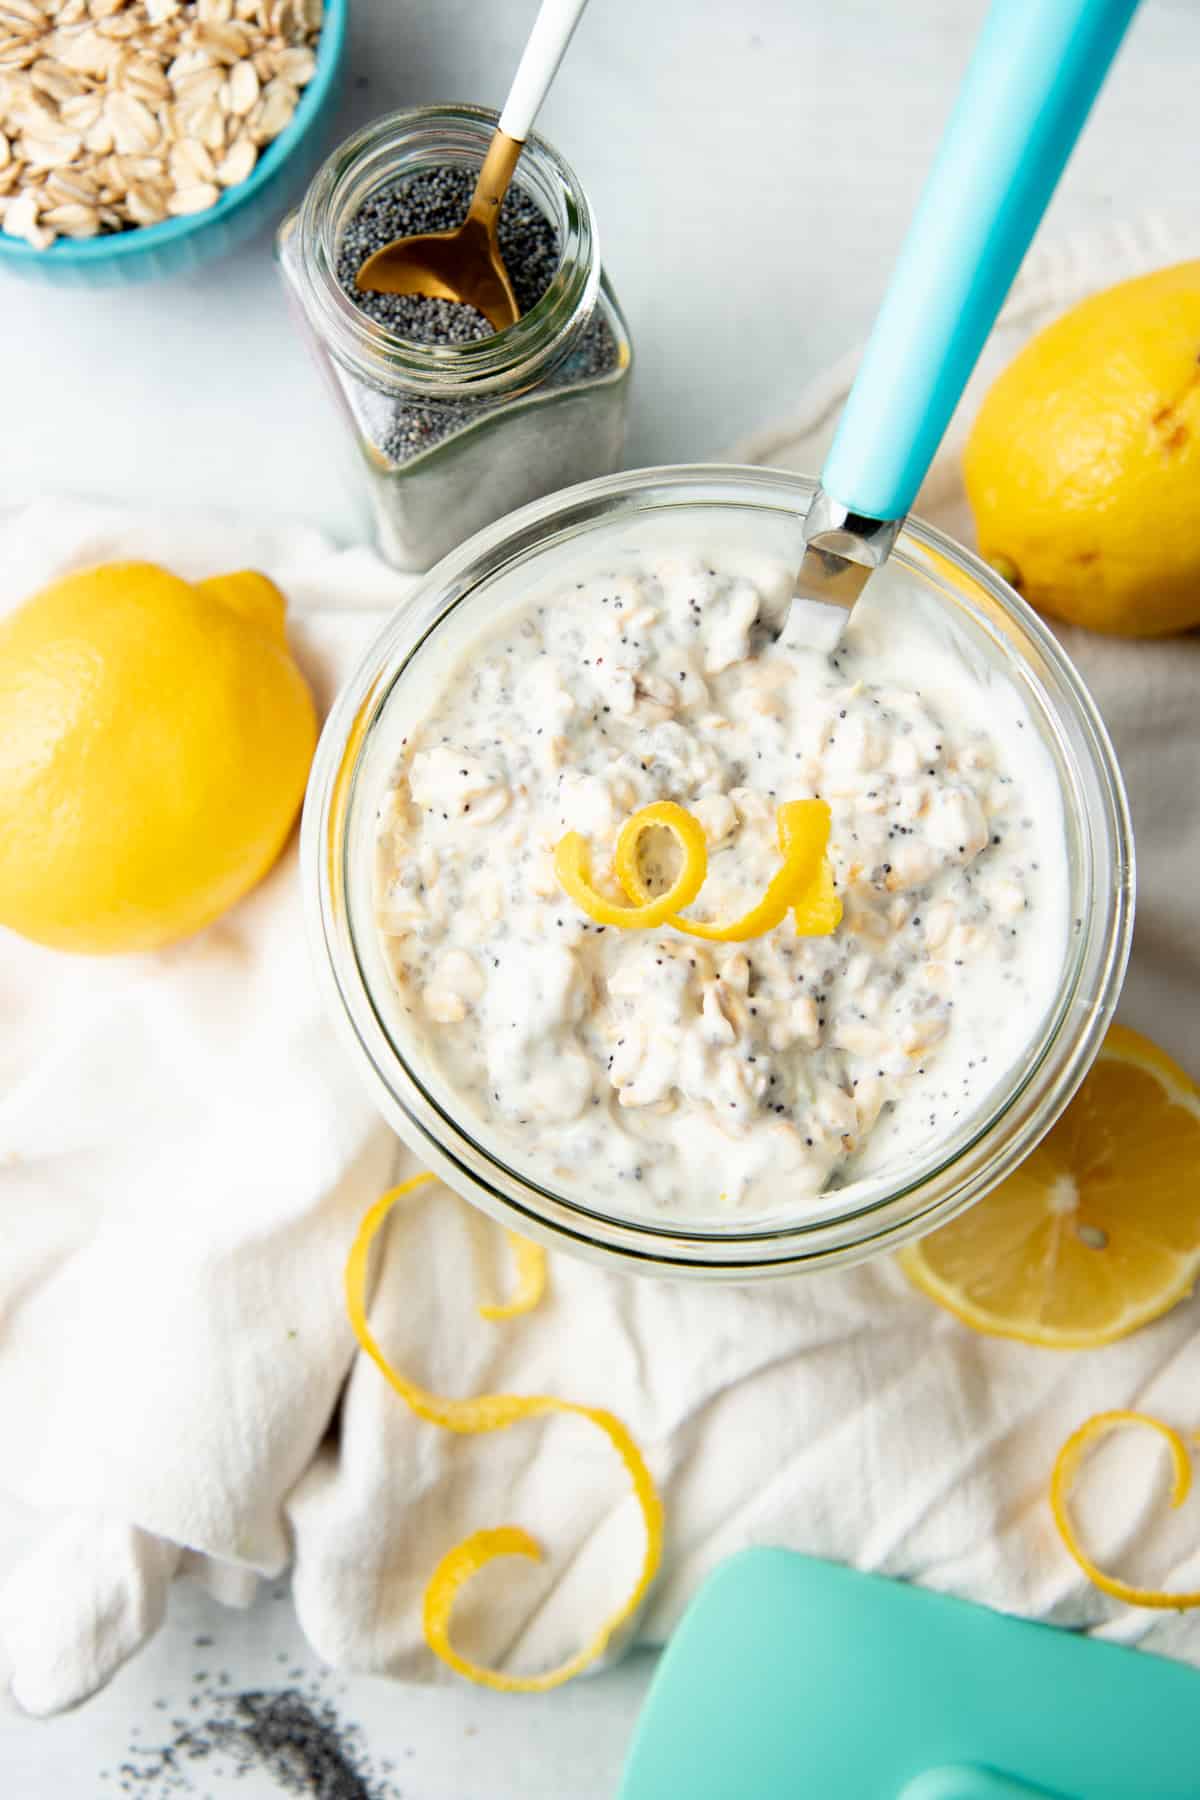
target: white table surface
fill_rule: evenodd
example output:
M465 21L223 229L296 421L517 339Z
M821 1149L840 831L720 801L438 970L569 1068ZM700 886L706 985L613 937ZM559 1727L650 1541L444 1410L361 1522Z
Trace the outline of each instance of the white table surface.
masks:
M747 431L784 415L807 380L864 334L984 9L983 0L594 0L540 123L590 188L611 273L640 351L628 460L631 464L713 457ZM280 517L300 515L342 537L356 536L361 515L330 438L335 427L284 309L266 240L206 272L138 290L83 295L0 278L0 504L50 490L150 502L237 506ZM229 1614L182 1586L160 1639L105 1692L73 1715L43 1725L0 1711L0 1794L12 1800L99 1800L122 1791L115 1773L133 1743L153 1741L186 1698L198 1667L228 1671L234 1686L277 1683L298 1666L363 1727L373 1762L393 1762L392 1788L408 1800L597 1800L612 1793L652 1663L647 1657L543 1699L507 1699L458 1687L422 1689L322 1675L300 1638L286 1597L269 1591L248 1615ZM1184 191L1196 158L1200 14L1194 0L1146 0L1044 228L1053 234L1133 214ZM354 0L349 78L340 131L392 107L452 98L498 104L534 0ZM190 1792L266 1800L280 1791L270 1780L206 1767Z

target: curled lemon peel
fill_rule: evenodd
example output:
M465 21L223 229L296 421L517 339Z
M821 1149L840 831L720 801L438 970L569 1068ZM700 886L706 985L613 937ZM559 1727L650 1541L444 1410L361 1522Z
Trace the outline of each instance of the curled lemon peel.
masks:
M436 1566L423 1598L423 1622L426 1642L437 1657L472 1682L502 1692L546 1692L571 1679L602 1654L614 1634L634 1614L651 1586L661 1558L663 1534L662 1503L641 1454L627 1428L610 1412L543 1395L492 1394L459 1401L435 1395L413 1383L389 1362L368 1326L366 1297L369 1254L374 1241L396 1201L435 1177L423 1172L385 1193L365 1214L347 1259L345 1279L347 1314L357 1342L393 1389L420 1419L463 1435L501 1430L521 1421L551 1413L571 1414L588 1420L608 1437L630 1478L645 1526L646 1544L639 1576L627 1599L580 1651L557 1667L536 1676L511 1676L470 1661L456 1651L449 1637L453 1608L459 1590L477 1571L500 1556L519 1555L539 1561L542 1553L535 1539L520 1528L510 1526L478 1531L448 1552Z
M687 920L673 911L664 922L691 936L715 942L742 942L764 935L782 923L789 910L794 910L797 930L805 935L829 935L841 921L841 905L833 891L832 870L825 855L832 817L827 803L818 799L785 803L779 807L777 818L778 843L784 860L755 906L737 920L722 924ZM636 861L636 837L632 855L622 860L618 842L617 873L632 902L644 902L648 893ZM622 827L622 836L644 816L637 813Z
M792 909L797 934L803 936L818 936L831 935L842 922L843 905L835 890L833 870L827 854L823 854L816 874L809 886L797 897Z
M1200 1591L1174 1593L1137 1587L1103 1571L1080 1544L1070 1513L1070 1498L1081 1458L1091 1444L1117 1430L1132 1426L1144 1427L1158 1434L1167 1446L1172 1462L1172 1487L1169 1499L1171 1508L1181 1507L1191 1490L1192 1472L1186 1444L1178 1431L1153 1416L1123 1409L1101 1412L1089 1418L1065 1441L1057 1456L1051 1478L1050 1499L1055 1523L1069 1554L1093 1584L1112 1597L1132 1606L1161 1610L1186 1610L1200 1606Z
M506 1233L516 1267L517 1281L515 1290L510 1298L505 1302L480 1304L478 1309L480 1317L490 1321L502 1321L521 1316L535 1309L544 1297L546 1282L546 1259L543 1247L511 1231Z
M647 830L657 826L668 830L674 835L684 857L682 875L688 877L689 886L698 868L701 874L691 898L698 894L707 870L707 846L703 828L698 820L684 808L673 802L663 801L647 805L629 817L621 827L615 848L614 865L616 875L631 900L636 900L639 907L655 902L655 898L641 887L638 854L641 837ZM679 877L659 900L665 900L679 884ZM691 901L675 901L670 911ZM633 890L635 882L640 890L635 894Z
M559 883L574 902L597 923L629 929L651 928L663 923L677 909L691 903L701 889L707 872L707 848L702 826L687 810L670 801L650 804L625 821L618 838L614 863L628 893L628 885L620 871L636 865L637 840L648 827L659 825L673 834L682 854L682 866L673 884L661 895L654 898L643 892L640 903L626 906L607 901L593 888L587 842L578 832L567 832L555 847L554 866Z

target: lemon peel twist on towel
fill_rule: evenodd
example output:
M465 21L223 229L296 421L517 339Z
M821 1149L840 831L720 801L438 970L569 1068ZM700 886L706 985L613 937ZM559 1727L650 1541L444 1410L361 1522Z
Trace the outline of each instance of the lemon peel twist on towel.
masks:
M474 1683L502 1692L546 1692L573 1678L602 1654L617 1631L634 1615L649 1589L661 1560L663 1533L662 1503L637 1444L623 1423L607 1410L585 1406L546 1395L490 1394L459 1401L426 1392L390 1363L371 1331L367 1315L367 1274L371 1247L398 1200L436 1177L424 1172L388 1191L370 1208L361 1223L347 1260L345 1282L347 1313L358 1344L401 1398L420 1419L461 1435L483 1434L551 1413L571 1414L589 1421L609 1439L628 1475L645 1524L646 1543L639 1575L627 1598L578 1652L563 1663L539 1675L515 1677L473 1662L456 1651L450 1637L454 1604L460 1589L481 1569L500 1556L520 1555L539 1562L542 1553L536 1540L525 1530L511 1525L479 1530L449 1551L438 1564L426 1588L423 1606L424 1636L438 1659ZM530 1257L519 1279L519 1310L526 1311L535 1259Z
M540 1246L510 1230L506 1235L516 1265L517 1283L514 1292L507 1301L479 1304L479 1316L489 1321L498 1322L518 1317L535 1310L544 1296L547 1276L545 1252Z
M1200 1606L1200 1591L1174 1592L1137 1587L1100 1569L1081 1544L1070 1513L1070 1499L1081 1459L1090 1445L1118 1430L1130 1427L1147 1428L1162 1437L1168 1449L1172 1465L1172 1487L1168 1502L1173 1509L1183 1505L1191 1489L1192 1473L1187 1447L1179 1432L1154 1416L1131 1410L1115 1409L1093 1415L1072 1433L1059 1451L1051 1477L1050 1498L1054 1519L1064 1545L1081 1570L1101 1591L1129 1605L1153 1609L1185 1611Z

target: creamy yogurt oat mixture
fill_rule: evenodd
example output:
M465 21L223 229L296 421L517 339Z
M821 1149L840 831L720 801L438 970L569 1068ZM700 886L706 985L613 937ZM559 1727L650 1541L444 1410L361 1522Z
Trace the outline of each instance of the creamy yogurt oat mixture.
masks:
M379 821L375 912L414 1054L450 1090L458 1118L536 1180L606 1210L738 1221L786 1208L951 1135L1020 1058L1056 992L1068 935L1066 853L1057 775L1017 689L954 636L927 598L861 606L835 659L789 641L790 569L655 553L511 611L459 663L402 745ZM595 924L558 887L553 847L571 829L588 839L596 887L617 902L624 898L611 875L615 835L629 814L655 800L678 801L704 824L708 878L688 917L731 921L752 907L779 865L775 813L781 802L816 797L831 806L830 854L845 918L832 937L798 938L792 921L748 943L704 943L668 927L636 931ZM648 835L645 874L669 882L673 845Z

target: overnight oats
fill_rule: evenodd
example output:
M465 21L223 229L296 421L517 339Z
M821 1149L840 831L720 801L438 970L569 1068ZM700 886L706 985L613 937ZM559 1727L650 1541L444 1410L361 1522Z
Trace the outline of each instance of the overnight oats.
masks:
M909 520L832 658L808 645L790 596L812 484L775 471L687 467L606 478L524 509L447 556L385 628L335 702L313 769L301 847L317 964L336 1022L386 1116L426 1166L514 1230L633 1271L743 1279L861 1259L942 1223L1009 1174L1058 1117L1094 1058L1119 993L1131 936L1133 873L1127 809L1110 746L1088 696L1048 630L992 572L940 534Z
M474 643L403 743L379 813L375 916L418 1057L435 1065L463 1108L541 1180L593 1204L730 1219L794 1204L951 1133L1023 1052L1056 993L1069 927L1064 823L1053 768L1015 688L980 678L926 609L862 605L833 659L790 640L791 570L680 550L627 561L516 608ZM781 869L780 826L803 801L823 826L835 902L814 917L760 904ZM623 885L613 867L620 831L630 817L664 802L682 809L702 837L703 885L690 904L642 927L636 907L672 886L687 854L652 811L631 847L638 873Z

